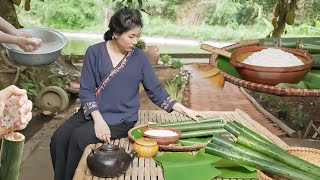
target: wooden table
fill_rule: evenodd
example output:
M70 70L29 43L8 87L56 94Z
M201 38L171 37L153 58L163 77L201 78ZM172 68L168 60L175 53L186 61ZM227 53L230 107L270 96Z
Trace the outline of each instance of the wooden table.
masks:
M155 161L151 158L144 158L136 157L133 161L131 166L126 173L119 177L115 178L99 178L92 175L87 167L86 159L92 148L96 148L102 145L101 143L88 145L83 154L81 159L75 172L74 180L162 180L164 179L161 167L157 165ZM226 122L231 120L235 120L241 123L246 126L252 130L265 137L274 143L281 147L287 147L288 145L279 138L268 131L268 130L252 119L245 113L237 108L235 111L202 111L201 114L205 117L210 117L214 116L222 118ZM143 110L139 112L139 120L136 125L145 124L150 121L159 123L160 122L171 122L184 120L189 119L181 114L175 112L171 113L167 113L163 111L153 111ZM128 138L123 138L119 140L115 140L110 142L124 148L129 153L132 149L132 142L130 142Z

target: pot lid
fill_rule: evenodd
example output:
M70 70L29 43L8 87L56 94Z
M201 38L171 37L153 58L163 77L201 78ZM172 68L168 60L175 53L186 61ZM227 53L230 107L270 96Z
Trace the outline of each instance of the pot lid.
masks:
M157 145L157 141L154 140L149 138L138 138L140 139L136 139L135 142L136 143L140 145L147 146L152 146Z

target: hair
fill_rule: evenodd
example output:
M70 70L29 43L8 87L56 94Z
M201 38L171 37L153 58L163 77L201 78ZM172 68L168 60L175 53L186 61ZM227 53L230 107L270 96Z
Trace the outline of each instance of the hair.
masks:
M142 18L142 17L139 11L135 9L131 9L126 7L122 9L121 9L114 14L111 18L108 27L110 28L109 29L104 35L104 40L106 41L111 40L114 33L121 34L130 30L136 27L143 27Z

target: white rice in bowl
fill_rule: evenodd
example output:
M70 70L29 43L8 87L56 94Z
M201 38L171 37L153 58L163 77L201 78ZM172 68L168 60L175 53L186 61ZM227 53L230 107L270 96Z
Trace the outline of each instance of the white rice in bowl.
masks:
M272 48L268 48L254 53L244 60L243 63L257 66L272 67L287 67L303 65L304 64L301 60L291 53L286 52L280 49Z
M168 137L177 136L179 135L175 132L170 130L158 129L151 129L149 130L148 130L144 132L146 135L153 136Z

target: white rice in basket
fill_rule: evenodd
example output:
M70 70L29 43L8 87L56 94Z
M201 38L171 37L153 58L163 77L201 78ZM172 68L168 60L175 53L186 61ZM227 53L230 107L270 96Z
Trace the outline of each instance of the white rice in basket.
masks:
M177 136L178 134L176 132L168 130L164 130L152 129L153 130L148 130L144 132L146 134L151 136L155 136L168 137Z
M286 67L303 65L304 63L298 58L291 53L286 52L279 49L272 48L269 48L256 52L251 55L245 60L244 59L243 63L257 66L272 67Z

